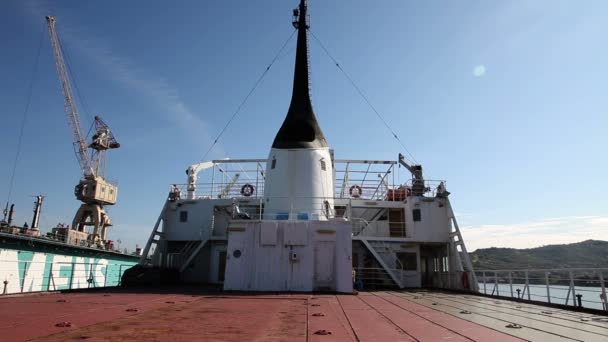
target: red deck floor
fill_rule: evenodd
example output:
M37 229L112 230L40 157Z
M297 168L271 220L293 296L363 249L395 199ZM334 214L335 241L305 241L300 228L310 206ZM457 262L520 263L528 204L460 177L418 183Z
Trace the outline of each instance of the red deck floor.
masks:
M517 329L506 328L509 318L504 312L509 303L504 301L497 312L483 306L485 298L467 300L465 295L403 292L366 292L355 295L268 294L244 295L208 292L204 293L181 290L174 293L139 293L118 289L91 292L47 294L0 298L0 341L68 341L79 340L102 341L350 341L490 341L494 342L530 340L608 340L608 323L576 324L571 337L553 332L552 323L564 330L562 321L542 321ZM518 317L532 309L528 306L516 313ZM461 308L472 311L470 315L460 315ZM69 326L63 327L55 326L66 321Z

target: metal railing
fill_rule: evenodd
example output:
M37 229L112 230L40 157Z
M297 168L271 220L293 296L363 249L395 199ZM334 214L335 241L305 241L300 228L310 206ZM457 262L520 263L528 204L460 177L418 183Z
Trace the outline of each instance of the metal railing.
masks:
M119 286L124 272L137 263L107 263L102 259L95 262L43 262L12 260L0 260L0 295L32 292L49 291Z
M608 302L606 296L606 285L605 276L608 272L608 268L561 268L557 269L535 269L513 270L481 270L475 271L478 280L481 293L497 296L503 296L525 300L567 305L569 306L590 308L608 311Z
M335 175L334 184L335 198L344 199L351 198L365 200L404 200L408 192L407 188L411 186L411 175L403 169L396 167L397 161L373 160L334 160L334 167ZM252 199L264 197L264 186L266 171L266 159L228 159L224 160L211 160L212 166L198 173L196 184L193 184L194 194L192 198L247 198ZM425 184L425 195L435 195L437 186L443 181L427 180ZM175 183L174 185L180 198L186 198L188 191L188 184ZM254 192L245 192L245 186Z

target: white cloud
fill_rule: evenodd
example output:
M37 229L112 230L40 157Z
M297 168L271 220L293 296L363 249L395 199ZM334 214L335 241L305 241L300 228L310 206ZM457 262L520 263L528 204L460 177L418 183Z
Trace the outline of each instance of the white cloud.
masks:
M484 76L486 72L486 68L485 65L477 65L473 70L473 75L476 77L480 77Z
M462 235L468 250L473 251L479 248L497 247L530 248L553 244L562 244L578 242L590 239L601 240L608 240L608 217L604 216L567 216L510 224L485 224L462 227Z

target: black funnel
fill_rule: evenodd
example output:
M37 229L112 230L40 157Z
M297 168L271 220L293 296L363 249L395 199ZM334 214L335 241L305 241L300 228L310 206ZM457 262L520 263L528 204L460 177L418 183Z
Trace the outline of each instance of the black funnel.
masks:
M314 148L329 147L317 121L312 105L310 95L307 30L308 29L307 16L307 9L306 0L301 0L299 7L299 11L294 10L295 19L293 24L298 30L298 34L292 98L287 115L273 142L272 148L284 149L299 148Z

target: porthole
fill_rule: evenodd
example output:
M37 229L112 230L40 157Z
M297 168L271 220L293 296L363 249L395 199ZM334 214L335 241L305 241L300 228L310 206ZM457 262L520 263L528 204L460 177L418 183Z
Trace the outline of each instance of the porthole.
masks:
M241 251L237 249L238 250L234 250L233 253L233 257L238 258L240 257L242 253L241 252Z

